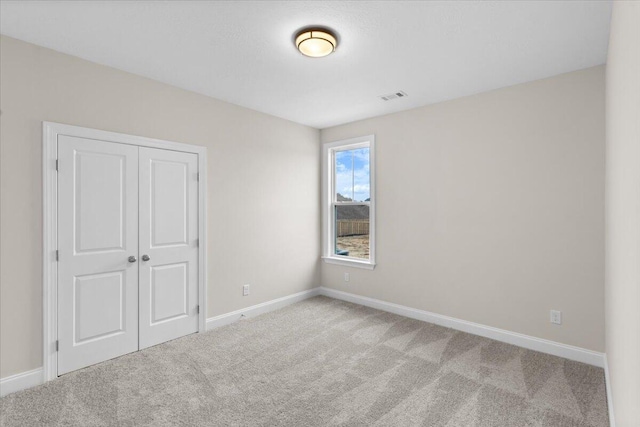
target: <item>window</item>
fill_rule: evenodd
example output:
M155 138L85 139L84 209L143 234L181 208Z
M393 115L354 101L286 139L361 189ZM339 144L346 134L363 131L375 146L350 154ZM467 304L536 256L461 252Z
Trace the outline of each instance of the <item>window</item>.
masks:
M372 269L375 265L375 233L374 220L375 216L374 181L374 135L364 137L324 144L323 151L323 258L326 262Z

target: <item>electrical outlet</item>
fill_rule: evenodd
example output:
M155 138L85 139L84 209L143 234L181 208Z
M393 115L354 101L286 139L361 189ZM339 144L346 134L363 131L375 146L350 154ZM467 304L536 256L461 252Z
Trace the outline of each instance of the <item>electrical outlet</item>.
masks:
M350 280L350 274L348 273L344 273L344 280L345 282L349 282Z
M248 296L250 293L250 286L251 285L247 284L243 286L243 296Z
M550 322L554 324L558 324L558 325L562 324L562 312L557 310L551 310L550 313Z

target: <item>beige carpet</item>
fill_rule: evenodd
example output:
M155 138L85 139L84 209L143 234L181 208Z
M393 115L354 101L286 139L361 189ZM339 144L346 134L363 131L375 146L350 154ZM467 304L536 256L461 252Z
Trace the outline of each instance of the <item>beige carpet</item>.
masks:
M593 367L379 311L323 297L316 297L274 312L212 331L183 338L69 374L40 387L7 396L1 400L1 425L150 426L337 426L608 426L603 369Z

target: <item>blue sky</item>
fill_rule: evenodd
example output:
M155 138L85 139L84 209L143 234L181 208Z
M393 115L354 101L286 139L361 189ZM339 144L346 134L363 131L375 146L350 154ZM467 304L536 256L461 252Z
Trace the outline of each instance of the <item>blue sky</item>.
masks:
M370 197L369 155L369 148L361 148L352 150L338 151L335 155L335 162L336 180L335 184L336 192L346 197L351 198L356 201L363 201Z

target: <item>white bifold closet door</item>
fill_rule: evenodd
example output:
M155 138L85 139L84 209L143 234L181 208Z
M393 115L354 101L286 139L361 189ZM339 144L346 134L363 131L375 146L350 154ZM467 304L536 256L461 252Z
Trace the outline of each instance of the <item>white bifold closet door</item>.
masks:
M62 374L194 332L198 331L198 241L197 155L59 135L58 142L58 342L58 375Z

